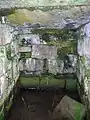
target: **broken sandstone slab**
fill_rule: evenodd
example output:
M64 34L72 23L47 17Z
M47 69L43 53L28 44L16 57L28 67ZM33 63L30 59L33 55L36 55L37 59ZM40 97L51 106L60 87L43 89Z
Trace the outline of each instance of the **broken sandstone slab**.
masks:
M56 119L54 120L58 119L73 120L84 120L84 118L86 114L86 107L82 104L78 102L67 96L64 96L60 102L56 107L53 112L53 119Z

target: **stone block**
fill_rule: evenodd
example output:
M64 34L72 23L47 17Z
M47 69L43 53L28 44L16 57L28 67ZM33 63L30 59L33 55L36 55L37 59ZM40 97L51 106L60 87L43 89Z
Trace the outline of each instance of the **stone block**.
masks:
M24 71L24 64L23 60L20 60L19 63L19 69L20 71Z
M31 52L31 47L20 47L19 50L19 52Z
M57 60L53 59L55 60L51 59L48 59L48 65L49 73L55 74L59 71L58 70Z
M4 75L0 76L0 98L4 96L6 92L6 90L8 86L8 79L5 73Z
M29 46L32 45L36 45L40 44L40 40L39 35L33 34L26 34L25 36L25 32L24 34L19 36L21 40L21 43L19 43L23 46L27 46L25 45Z
M16 77L18 77L20 72L19 71L19 65L18 56L15 56L13 59L12 64L13 76L13 80L16 81L17 81L18 78Z
M12 62L8 60L8 59L4 57L0 57L0 76L4 74L8 69L11 69L12 63Z
M26 60L26 61L24 65L25 65L24 70L26 70L28 72L32 72L36 74L43 72L43 61L42 60L38 60L30 58L29 58L27 59Z
M63 60L59 60L57 61L58 67L58 73L63 73L64 68L64 64Z
M84 105L78 102L67 96L64 96L60 102L56 107L53 112L53 119L63 119L67 120L65 119L70 120L83 120L84 118L86 113L86 109Z
M53 59L57 58L57 48L54 46L40 45L33 45L32 48L32 58L43 59Z
M13 57L18 54L19 50L19 48L18 41L14 40L15 41L12 41L10 45L11 49L11 57Z
M11 34L13 28L11 26L4 24L0 24L0 45L5 45L9 43L11 43L11 41L13 36L12 32Z

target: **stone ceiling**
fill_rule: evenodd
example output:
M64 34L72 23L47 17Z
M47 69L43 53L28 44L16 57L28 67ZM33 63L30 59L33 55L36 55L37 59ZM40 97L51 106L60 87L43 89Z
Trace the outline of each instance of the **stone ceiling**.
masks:
M52 6L67 5L88 5L90 2L90 0L0 0L0 8L7 8L22 7L27 7L42 6Z

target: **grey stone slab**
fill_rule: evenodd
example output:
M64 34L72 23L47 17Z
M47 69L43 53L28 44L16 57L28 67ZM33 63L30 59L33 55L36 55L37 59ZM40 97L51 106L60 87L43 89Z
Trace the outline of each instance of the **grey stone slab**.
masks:
M67 120L65 119L72 120L83 120L83 119L86 114L86 107L82 104L78 102L67 96L64 96L60 102L56 107L53 112L53 118L56 119L64 119Z
M32 48L32 57L31 55L32 58L43 59L53 59L57 58L57 48L55 46L41 45L33 45Z

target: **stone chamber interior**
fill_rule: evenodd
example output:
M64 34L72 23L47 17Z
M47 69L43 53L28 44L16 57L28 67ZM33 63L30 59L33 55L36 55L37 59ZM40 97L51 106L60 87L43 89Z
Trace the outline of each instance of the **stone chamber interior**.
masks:
M90 94L89 86L90 70L90 52L89 54L90 48L90 24L89 15L81 12L81 8L78 7L72 8L68 10L64 8L56 8L54 9L49 7L47 12L47 8L37 8L21 9L6 10L9 12L3 12L3 14L0 18L1 23L0 24L0 74L0 120L60 120L89 120L89 116L90 110L89 106ZM77 12L77 9L80 9L78 16L74 15L73 11ZM62 15L62 11L66 12L72 16L65 15L67 16Z

